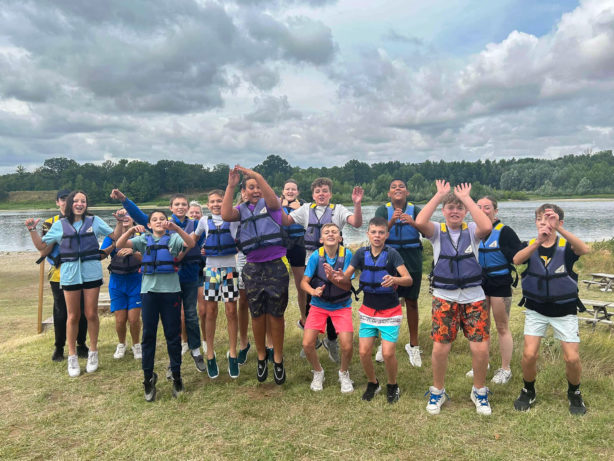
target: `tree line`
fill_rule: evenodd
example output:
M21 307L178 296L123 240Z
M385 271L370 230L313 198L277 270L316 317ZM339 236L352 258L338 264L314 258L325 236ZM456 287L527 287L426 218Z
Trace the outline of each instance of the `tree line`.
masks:
M348 202L354 185L361 185L365 191L365 201L381 202L386 200L389 183L396 178L407 181L412 200L419 201L428 200L435 191L434 179L444 178L453 183L472 182L474 196L490 194L499 199L526 199L529 195L556 196L607 194L614 194L614 157L611 150L565 156L555 159L526 158L491 161L469 161L406 163L394 161L369 164L353 159L342 166L303 168L291 165L279 155L270 155L254 169L261 173L277 191L281 190L286 179L292 178L297 181L304 197L310 197L310 184L315 178L323 176L331 178L334 182L333 201ZM226 186L229 166L225 164L218 164L212 167L170 160L162 160L154 164L142 161L130 161L123 159L117 162L106 161L100 165L89 163L82 164L64 157L54 157L44 161L42 166L30 173L20 165L15 173L0 175L0 198L6 198L9 191L72 189L81 189L87 192L92 203L107 203L111 189L118 188L137 202L153 201L162 195L178 192L194 194Z

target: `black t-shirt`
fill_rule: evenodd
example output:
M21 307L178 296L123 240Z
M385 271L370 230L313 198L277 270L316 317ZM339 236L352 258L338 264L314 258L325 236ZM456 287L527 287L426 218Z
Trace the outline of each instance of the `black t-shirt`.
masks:
M484 275L482 286L487 296L493 296L504 297L511 296L511 286L513 282L512 274L497 276L490 276ZM499 242L499 246L506 259L511 263L516 253L523 248L522 244L514 230L507 226L504 226L501 231ZM499 224L499 219L493 223L493 227ZM487 236L484 240L487 240Z
M382 310L392 308L398 306L400 302L396 292L389 294L377 294L364 292L363 304L366 306L375 310ZM386 265L386 270L390 275L395 276L399 275L396 268L404 264L402 257L394 248L387 247L388 255ZM370 251L370 247L360 247L353 256L350 263L356 270L363 270L365 263L365 252Z
M548 317L560 317L568 315L573 315L577 314L577 305L576 301L562 304L548 303L540 303L530 299L526 299L525 307ZM568 241L565 247L564 259L566 270L577 282L578 276L573 270L573 265L580 258L573 251ZM545 265L549 263L555 251L557 243L549 247L540 246L538 249L538 254ZM524 242L521 249L528 247L528 242Z

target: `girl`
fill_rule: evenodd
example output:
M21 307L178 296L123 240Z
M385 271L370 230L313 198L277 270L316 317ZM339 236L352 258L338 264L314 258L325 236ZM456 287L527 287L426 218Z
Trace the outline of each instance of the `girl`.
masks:
M76 339L80 315L81 292L84 298L84 311L88 321L88 331L90 338L90 348L87 361L86 370L89 373L96 371L99 365L97 345L99 329L98 306L99 291L103 281L101 258L99 250L98 238L108 236L113 240L120 230L121 223L118 221L115 233L100 217L89 215L87 195L81 189L70 193L66 200L65 217L54 223L49 231L41 238L35 229L40 219L28 218L25 223L35 246L43 256L49 255L55 245L60 245L60 283L63 290L67 308L67 339L69 351L68 362L68 373L70 377L80 376L80 367L76 351Z
M203 244L204 244L205 237L203 234L195 244L200 248L202 257L201 268L199 274L198 298L197 300L198 312L202 333L202 343L204 354L207 354L206 331L206 317L204 297L204 277L203 270L205 266L206 258L204 254ZM199 222L203 215L202 205L197 201L191 201L189 204L188 217L198 222ZM185 330L185 322L182 310L182 340L187 348L187 333ZM184 352L182 347L182 349L182 355Z

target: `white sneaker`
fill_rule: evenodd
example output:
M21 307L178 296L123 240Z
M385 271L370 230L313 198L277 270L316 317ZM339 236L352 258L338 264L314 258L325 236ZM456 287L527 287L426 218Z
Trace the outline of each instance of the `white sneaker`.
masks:
M141 344L139 343L132 345L132 350L134 358L134 359L138 360L142 359L142 351Z
M314 374L313 379L310 388L313 391L322 391L323 389L323 383L325 380L324 374L324 370L322 369L323 370L319 371L312 370L313 376Z
M182 342L182 346L181 355L183 355L190 350L187 342Z
M471 378L474 376L473 369L471 369L466 373L466 377ZM487 370L490 370L490 364L487 365Z
M203 355L206 356L207 354L207 345L206 341L202 341Z
M505 384L509 382L512 376L512 374L511 370L506 370L502 368L499 368L495 373L491 381L496 384Z
M67 360L68 366L68 373L70 377L78 377L80 374L80 366L78 361L78 357L75 353L75 355L69 355Z
M486 387L479 389L472 387L471 395L470 396L472 400L476 407L476 412L481 415L491 415L491 408L488 399L489 389Z
M88 354L87 364L86 367L86 371L87 373L91 373L97 370L99 365L98 355L98 351L92 351L90 350Z
M409 343L405 345L405 349L408 354L409 358L410 364L415 367L422 367L421 350L419 346L412 346Z
M353 382L350 378L349 374L349 370L344 372L343 373L340 369L338 373L338 374L341 387L341 392L344 393L350 393L354 391Z
M126 345L123 343L118 343L116 350L113 356L116 359L120 359L124 357L125 355L126 349Z
M435 386L430 386L429 389L425 395L430 395L429 400L427 404L426 409L428 413L434 415L439 414L442 406L448 399L448 397L445 391L445 388L440 390L434 387Z
M385 361L384 360L382 348L382 344L380 344L376 352L375 359L376 361L381 363Z

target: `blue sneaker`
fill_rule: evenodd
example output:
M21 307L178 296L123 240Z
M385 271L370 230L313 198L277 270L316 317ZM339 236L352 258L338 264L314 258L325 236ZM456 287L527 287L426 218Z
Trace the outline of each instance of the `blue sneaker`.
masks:
M248 341L246 348L244 349L240 349L237 357L238 363L239 365L243 365L245 364L247 359L247 355L251 347L251 345Z
M427 412L433 415L439 414L442 406L449 398L446 392L445 393L445 388L440 390L434 387L435 386L430 386L429 391L425 392L425 396L430 395L429 400L426 407Z
M238 378L240 373L239 368L238 358L236 358L230 357L230 352L227 352L228 366L228 372L230 377L234 379Z
M477 389L473 386L470 397L476 407L476 412L481 415L491 415L491 408L488 400L489 388L485 387L481 389Z
M214 379L218 377L219 373L218 364L217 366L216 356L214 352L214 357L211 359L207 359L207 372L210 379Z

